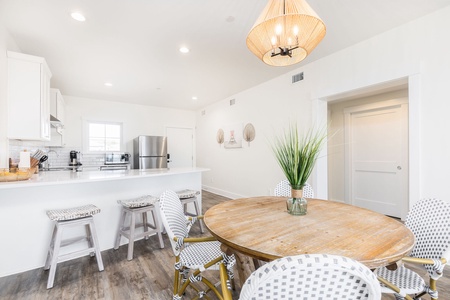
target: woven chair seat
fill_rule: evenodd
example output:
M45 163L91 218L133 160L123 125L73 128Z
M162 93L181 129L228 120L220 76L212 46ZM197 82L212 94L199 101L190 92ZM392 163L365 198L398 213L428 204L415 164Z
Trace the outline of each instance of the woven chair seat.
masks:
M424 290L426 284L422 277L418 275L418 274L403 266L399 266L396 270L388 270L386 267L378 268L375 273L379 276L387 280L399 288L407 294L413 294L418 293ZM393 292L382 284L381 283L382 293L388 293Z
M92 216L100 212L100 209L94 205L90 204L88 205L73 208L56 210L48 210L46 213L50 220L57 221L64 221L77 219Z
M127 208L138 208L152 205L159 200L158 198L150 195L145 195L140 197L132 199L124 200L118 200L117 203Z
M184 248L180 255L180 261L182 265L188 268L193 269L197 269L216 258L222 256L222 252L220 248L220 242L216 241L211 242L195 243L190 244ZM215 269L213 265L210 269Z

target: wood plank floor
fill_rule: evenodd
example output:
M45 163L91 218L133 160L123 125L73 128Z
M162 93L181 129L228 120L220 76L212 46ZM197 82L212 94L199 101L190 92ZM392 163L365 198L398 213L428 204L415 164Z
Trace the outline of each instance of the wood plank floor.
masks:
M127 249L126 245L121 246L119 250L109 250L101 252L106 271L98 272L95 258L85 257L59 264L56 273L54 288L47 290L46 288L48 273L41 268L5 277L0 278L0 299L31 299L35 300L44 299L144 299L161 300L172 299L173 266L174 258L167 236L164 235L165 249L159 249L156 237L135 242L134 257L133 261L126 261ZM447 275L439 281L438 286L441 300L450 300L450 271L447 267ZM203 210L206 211L210 207L228 199L205 191L203 191ZM233 298L238 299L240 290L239 279L236 278L236 289L233 293ZM198 226L194 225L190 236L201 236ZM190 290L183 299L190 299L193 295ZM209 273L213 278L218 279L215 272ZM394 299L394 297L387 295L381 299ZM424 270L416 269L421 274L425 274ZM430 299L428 296L421 299Z

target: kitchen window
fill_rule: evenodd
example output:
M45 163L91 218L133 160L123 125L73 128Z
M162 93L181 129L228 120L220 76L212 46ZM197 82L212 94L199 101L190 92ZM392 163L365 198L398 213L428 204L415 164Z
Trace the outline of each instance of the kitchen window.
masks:
M121 151L122 139L122 123L103 122L87 121L87 148L88 152L94 152L117 151Z

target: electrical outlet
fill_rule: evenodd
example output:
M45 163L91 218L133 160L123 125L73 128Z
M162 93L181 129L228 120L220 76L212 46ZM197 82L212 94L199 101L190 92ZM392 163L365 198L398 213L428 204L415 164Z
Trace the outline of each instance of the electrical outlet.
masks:
M211 180L211 184L212 183L214 182L214 178L212 176L210 180Z

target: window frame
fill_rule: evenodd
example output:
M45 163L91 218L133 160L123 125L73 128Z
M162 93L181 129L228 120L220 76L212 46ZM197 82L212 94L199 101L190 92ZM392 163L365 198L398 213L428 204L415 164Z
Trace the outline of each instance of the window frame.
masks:
M84 119L83 122L83 153L97 154L111 152L123 152L124 147L123 122L111 121L107 121L91 119ZM119 132L120 130L120 135L119 150L114 151L108 150L102 150L98 151L92 150L89 149L90 145L89 144L90 138L89 125L91 124L116 125L120 126Z

